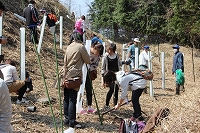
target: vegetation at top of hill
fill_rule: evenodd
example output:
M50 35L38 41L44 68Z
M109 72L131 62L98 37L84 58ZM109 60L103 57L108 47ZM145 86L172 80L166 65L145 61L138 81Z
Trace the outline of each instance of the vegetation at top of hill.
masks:
M103 31L104 35L114 38L112 39L122 38L122 40L129 40L132 38L139 37L143 40L146 40L145 35L149 36L150 39L153 35L152 42L155 43L159 43L165 41L171 41L175 43L181 43L185 45L192 47L200 48L199 42L200 38L200 1L192 0L146 0L112 0L112 2L109 0L94 0L91 6L90 10L90 14L92 25L93 30L98 31Z

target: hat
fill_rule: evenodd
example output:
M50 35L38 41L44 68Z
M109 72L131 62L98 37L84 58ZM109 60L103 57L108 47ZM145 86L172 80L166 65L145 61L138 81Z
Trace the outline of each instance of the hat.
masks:
M46 12L45 8L43 8L38 11L42 12Z
M140 42L139 39L140 38L134 38L134 42Z
M144 49L149 49L149 47L150 46L146 45L145 44Z
M180 48L178 44L176 44L171 48L175 49L179 49Z

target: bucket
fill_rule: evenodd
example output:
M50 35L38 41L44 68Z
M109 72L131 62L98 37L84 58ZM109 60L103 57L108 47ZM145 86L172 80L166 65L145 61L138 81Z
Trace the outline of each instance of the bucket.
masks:
M31 112L35 112L36 110L36 106L28 106L27 109L27 111Z

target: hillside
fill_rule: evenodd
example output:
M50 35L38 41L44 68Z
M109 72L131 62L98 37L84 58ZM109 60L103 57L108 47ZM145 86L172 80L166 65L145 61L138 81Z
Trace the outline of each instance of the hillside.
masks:
M185 61L185 75L186 79L185 88L185 92L181 92L180 96L175 95L175 78L171 73L173 54L172 45L166 43L159 45L159 52L165 52L165 71L166 81L165 90L162 89L161 76L161 64L159 60L158 46L156 45L150 44L150 48L154 55L153 63L154 81L153 79L154 96L153 98L149 96L149 90L147 94L143 94L140 100L141 106L144 113L145 120L147 121L158 108L168 107L170 111L169 118L162 121L161 125L155 128L154 133L200 133L200 96L199 86L200 78L200 61L199 57L200 51L197 49L194 50L194 61L195 83L193 77L192 54L192 48L182 47L180 50L184 53ZM26 41L26 70L29 71L33 81L34 89L31 93L27 94L27 98L32 102L28 104L19 105L15 104L16 96L13 92L11 95L13 111L12 122L13 129L15 133L56 133L53 122L49 104L37 102L38 99L47 97L45 87L35 51L33 44ZM22 16L23 4L15 0L2 0L8 10L4 13L3 26L3 35L8 38L8 44L2 46L2 54L4 54L6 59L11 58L17 61L17 68L20 69L20 40L19 32L20 27L26 27L24 22L16 18L13 14L17 13ZM52 87L53 84L56 77L56 61L53 40L53 38L49 31L47 26L46 26L44 38L40 55L41 64L45 77L45 79L49 94L52 99L52 108L55 115L55 119L59 130L61 131L58 91ZM93 114L83 115L77 114L77 121L81 122L86 127L83 129L76 129L76 133L115 133L118 131L119 121L118 117L130 117L133 110L130 104L121 107L119 111L112 112L104 116L103 126L100 123L97 114ZM64 43L63 49L59 49L59 44L56 44L57 52L57 56L59 68L63 65L63 55L68 43L69 35L72 31L73 26L73 22L65 16L68 14L66 9L55 0L36 0L38 8L44 7L56 9L57 16L64 16L64 33L63 35ZM96 95L99 108L102 109L105 103L105 99L108 88L101 87L100 66L98 71L99 75L97 79L93 82L93 87ZM26 108L34 104L37 107L36 112L28 112ZM122 50L122 45L117 42L117 51L121 56ZM26 29L27 41L28 39L28 29ZM95 103L93 97L93 106L95 109ZM84 99L84 107L86 107L86 103ZM132 96L129 93L129 98ZM110 104L113 103L111 99Z

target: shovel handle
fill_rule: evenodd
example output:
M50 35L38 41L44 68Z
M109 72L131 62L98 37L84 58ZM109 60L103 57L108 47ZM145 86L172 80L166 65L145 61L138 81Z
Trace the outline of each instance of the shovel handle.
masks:
M101 114L103 118L103 114L104 115L114 110L115 108L114 106L113 108L105 112L104 112ZM121 105L122 106L124 105L127 104L127 102L126 102ZM128 103L131 102L131 100L129 100Z

